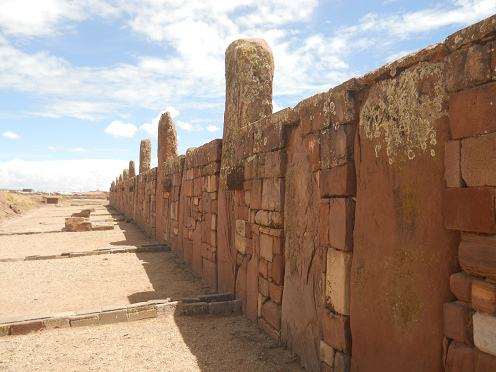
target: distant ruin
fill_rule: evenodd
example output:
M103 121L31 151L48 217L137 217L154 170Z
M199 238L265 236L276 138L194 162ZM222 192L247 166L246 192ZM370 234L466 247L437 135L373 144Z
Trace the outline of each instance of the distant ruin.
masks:
M141 143L139 176L126 171L111 185L110 204L135 221L143 230L169 246L212 286L241 300L244 314L301 358L303 365L314 371L496 371L496 81L496 15L449 36L446 40L300 102L297 106L272 114L272 80L275 68L271 50L263 40L236 40L226 50L226 105L223 140L215 140L177 157L177 137L172 119L167 112L160 119L158 145L159 167L150 169L150 140Z

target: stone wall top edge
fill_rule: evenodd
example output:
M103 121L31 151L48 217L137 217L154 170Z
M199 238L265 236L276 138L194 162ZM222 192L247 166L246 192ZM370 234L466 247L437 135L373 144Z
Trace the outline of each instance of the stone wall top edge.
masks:
M289 107L284 109L270 115L266 116L259 120L248 124L238 130L238 135L243 135L252 131L256 129L259 129L280 124L287 125L294 125L298 123L299 119L294 107Z
M453 51L467 44L480 40L493 33L496 33L496 15L493 15L475 24L469 26L465 28L454 33L446 38L444 42L449 50Z

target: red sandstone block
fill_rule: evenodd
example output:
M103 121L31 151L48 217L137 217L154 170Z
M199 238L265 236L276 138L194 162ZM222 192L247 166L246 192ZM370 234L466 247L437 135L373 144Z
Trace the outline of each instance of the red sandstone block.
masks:
M257 156L252 156L254 157L247 158L244 162L244 179L246 180L250 180L258 178L258 160Z
M275 330L279 331L281 327L281 317L282 309L281 305L277 304L273 301L269 300L262 305L262 316Z
M472 304L474 308L487 314L492 315L496 315L496 283L486 282L479 280L472 280Z
M496 101L494 98L496 95L496 82L493 82L451 95L449 105L449 118L452 137L455 139L488 133L496 132Z
M13 335L23 335L28 334L32 332L36 332L42 330L43 326L43 320L28 320L26 321L12 324L10 328L10 334Z
M355 135L357 126L352 124L346 125L332 126L322 131L320 135L320 154L321 152L320 165L321 169L326 169L347 164L353 163L353 156Z
M222 144L221 140L213 140L216 141L220 141L213 144L212 143L214 141L210 142L212 145L209 149L209 154L208 158L209 162L220 161L221 157L222 149Z
M184 182L184 192L186 196L193 196L193 180L189 180Z
M200 178L202 176L201 167L197 167L193 168L193 178Z
M465 186L465 185L462 179L461 170L461 145L460 141L445 142L445 155L444 160L445 170L444 177L446 181L448 187L455 188L455 187L459 188Z
M280 151L275 151L265 154L265 160L263 169L264 171L261 176L264 178L273 178L284 177L285 175L287 163L287 155L285 150L278 150Z
M323 333L325 342L334 348L347 354L351 354L352 341L350 323L350 317L341 315L337 315L327 310L324 310L323 321Z
M482 277L488 277L496 281L496 235L487 236L469 235L463 237L460 243L458 256L459 258L460 265L466 274Z
M268 262L264 259L260 259L259 264L259 273L263 278L267 279L268 277Z
M473 345L474 340L473 337L473 325L472 318L475 310L468 306L454 302L443 304L443 323L444 335L447 337L463 343Z
M471 297L472 283L473 277L462 272L458 272L450 276L450 288L452 292L459 300L467 303L471 303Z
M320 168L320 136L319 132L315 132L305 137L304 143L308 154L311 170L313 172L317 172Z
M463 179L467 186L496 186L496 133L467 138L462 140L461 151L461 172Z
M321 371L324 372L333 372L333 368L324 362L322 362L321 365Z
M456 342L452 342L449 347L446 362L446 372L481 372L496 371L496 357L480 351L472 347Z
M236 206L235 209L235 218L238 219L246 221L250 220L249 219L249 212L250 208L245 206L245 207L240 206Z
M288 129L282 122L277 124L268 126L262 129L262 136L263 140L262 145L262 152L268 152L276 150L282 148L286 146L288 141L288 137L287 133Z
M271 274L273 280L276 284L280 285L284 285L285 265L285 260L284 256L279 255L275 254L272 260Z
M479 188L464 188L446 189L444 199L444 208L445 226L449 229L485 233L496 233L495 194L494 188L484 187Z
M262 207L262 182L261 178L256 180L252 181L251 185L250 196L250 208L253 209L261 209Z
M329 212L330 214L329 203L328 199L321 199L320 210L319 229L320 245L323 247L328 247L330 243L329 242L329 233L330 219Z
M348 198L330 198L329 237L330 245L334 248L346 251L353 251L353 233L355 209L355 201Z
M455 51L446 57L446 85L449 92L459 91L487 82L491 80L491 46L489 42L484 45L474 44L467 47Z
M321 197L346 196L354 196L356 193L356 179L355 168L353 164L349 164L335 168L324 170L320 172L320 185Z
M193 196L199 196L202 194L203 190L203 178L201 177L197 178L196 177L193 181Z
M278 255L284 255L284 248L285 240L283 237L279 237L273 236L273 243L272 250L273 254ZM273 231L279 231L281 230L271 229Z
M277 178L273 179L264 179L262 191L262 209L266 210L275 211L283 211L284 207L285 180L282 178Z

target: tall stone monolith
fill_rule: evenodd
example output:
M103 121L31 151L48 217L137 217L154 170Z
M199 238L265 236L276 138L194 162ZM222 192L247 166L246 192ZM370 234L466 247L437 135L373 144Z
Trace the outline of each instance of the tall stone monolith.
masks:
M157 188L157 201L156 208L157 212L156 217L156 237L159 241L164 243L169 240L163 235L166 230L164 224L166 220L164 217L164 212L166 213L163 200L161 196L164 191L163 185L164 177L164 163L171 159L175 158L178 154L177 145L177 135L174 123L169 112L165 112L161 117L158 126L158 169L157 182L159 186Z
M129 177L131 178L136 176L135 163L134 161L130 161L129 164Z
M219 290L234 293L236 280L236 250L234 242L236 221L235 220L236 207L235 199L236 191L228 189L228 178L239 174L236 170L236 149L237 133L239 129L272 113L272 86L274 71L274 61L271 49L263 39L241 39L235 41L227 48L225 57L226 71L226 96L222 150L221 171L219 190L218 215L218 276Z
M124 169L123 172L123 179L125 182L128 178L129 180L129 171L128 169Z
M141 141L140 148L140 157L139 174L140 174L149 170L150 170L151 158L151 143L150 139L146 139Z

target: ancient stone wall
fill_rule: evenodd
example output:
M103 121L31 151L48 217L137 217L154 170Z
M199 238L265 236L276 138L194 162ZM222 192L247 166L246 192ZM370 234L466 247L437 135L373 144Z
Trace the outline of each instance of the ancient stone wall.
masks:
M272 82L245 89L254 75L272 79L272 57L266 44L258 40L240 40L229 46L226 57L226 122L224 138L164 161L160 167L134 177L120 176L111 188L110 203L132 218L191 265L196 272L221 291L230 291L243 302L243 311L254 322L293 351L311 371L481 371L496 370L496 82L496 16L449 36L445 41L408 56L274 114L267 114ZM160 219L155 216L155 200L160 204Z

